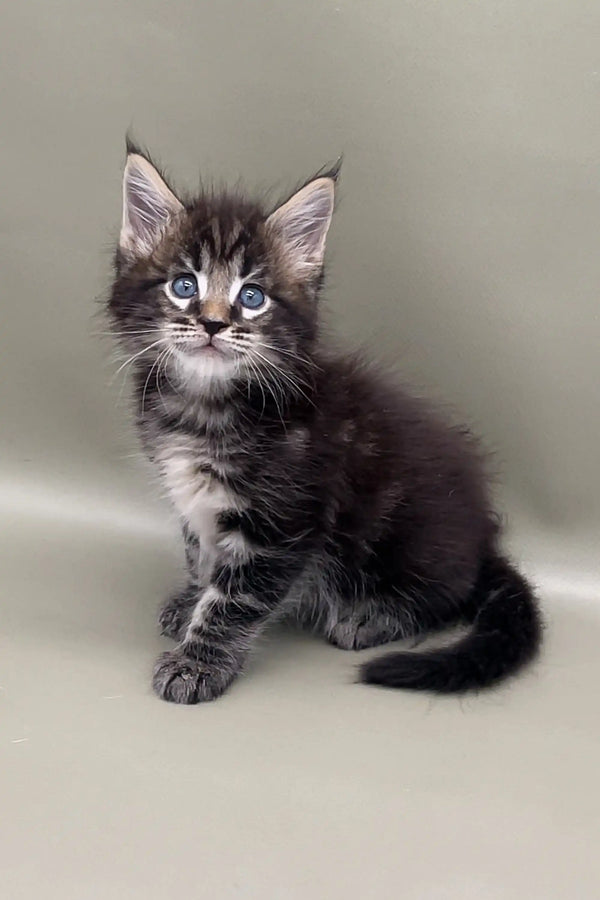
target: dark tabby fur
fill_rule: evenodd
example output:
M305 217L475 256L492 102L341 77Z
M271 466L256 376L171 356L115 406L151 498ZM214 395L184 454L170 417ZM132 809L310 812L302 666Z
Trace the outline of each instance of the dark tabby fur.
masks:
M358 650L468 622L468 635L443 649L393 652L362 664L361 677L367 683L453 693L492 685L516 671L534 656L540 639L540 618L530 586L498 551L498 532L476 443L466 431L447 426L426 406L354 356L331 354L319 339L317 301L322 274L323 254L337 171L316 177L269 217L259 205L233 195L207 193L181 204L146 157L130 145L124 185L124 218L109 309L114 330L132 360L139 427L146 452L155 462L181 518L189 575L188 587L166 603L159 618L163 633L178 641L155 665L153 685L160 698L184 704L212 700L223 693L244 667L251 647L267 624L283 616L292 617L340 648ZM248 317L236 292L247 281L260 286L269 299L265 312ZM183 309L166 295L175 276L194 273L199 291Z

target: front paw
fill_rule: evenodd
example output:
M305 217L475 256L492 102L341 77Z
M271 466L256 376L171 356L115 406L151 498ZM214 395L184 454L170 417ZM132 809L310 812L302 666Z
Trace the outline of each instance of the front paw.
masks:
M194 704L216 699L224 692L234 678L233 674L186 655L181 650L177 649L162 654L155 665L153 677L153 688L160 698L171 702L183 704Z
M186 594L182 595L177 595L169 599L162 608L159 614L158 621L160 629L162 635L177 640L182 639L189 624L195 601L195 596L191 594Z

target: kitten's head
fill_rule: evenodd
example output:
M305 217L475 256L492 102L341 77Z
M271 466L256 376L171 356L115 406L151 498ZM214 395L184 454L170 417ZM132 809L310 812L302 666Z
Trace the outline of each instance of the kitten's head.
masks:
M152 365L196 392L222 390L237 380L270 381L278 369L287 370L309 354L315 337L317 318L316 301L322 273L325 241L333 210L336 171L314 178L269 215L257 204L230 194L204 193L187 203L179 199L146 156L130 147L124 174L122 227L116 261L116 277L109 306L114 329L127 349L138 354L139 364Z

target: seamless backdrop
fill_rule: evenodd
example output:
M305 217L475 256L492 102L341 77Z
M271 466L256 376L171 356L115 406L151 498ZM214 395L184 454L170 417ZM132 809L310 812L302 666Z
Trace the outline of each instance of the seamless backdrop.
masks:
M10 814L0 825L13 899L38 896L41 884L62 897L168 897L196 883L186 860L199 854L204 871L200 896L299 897L371 896L402 876L405 898L593 897L593 842L598 826L585 789L598 726L589 687L598 683L600 488L599 463L600 6L592 0L368 0L174 0L4 1L0 15L1 113L0 524L4 556L1 613L0 701ZM371 692L349 687L352 661L301 638L282 637L239 691L210 710L177 711L154 700L146 687L152 658L162 645L154 631L154 609L177 577L178 557L170 513L138 461L127 409L127 389L98 314L110 280L111 255L118 230L125 131L130 128L184 188L212 178L279 193L344 153L338 208L330 240L326 316L342 340L394 360L403 376L476 427L496 456L499 504L511 523L507 540L539 584L549 620L547 651L538 669L510 692L463 707ZM419 857L425 843L442 852L444 877ZM400 842L375 839L380 815ZM462 867L464 845L476 847L478 863ZM371 834L366 866L359 866L364 829ZM438 757L439 735L454 734ZM325 750L318 741L337 722ZM272 845L281 869L270 870Z

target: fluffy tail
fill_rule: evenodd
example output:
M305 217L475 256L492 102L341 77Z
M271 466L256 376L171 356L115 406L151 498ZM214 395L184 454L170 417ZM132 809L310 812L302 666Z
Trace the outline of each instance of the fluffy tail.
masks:
M366 663L361 669L361 680L366 683L440 693L464 692L491 686L517 671L535 657L540 643L542 628L542 621L533 592L525 579L502 557L494 557L484 562L471 599L474 612L472 631L452 646L420 652L405 651L389 654Z

